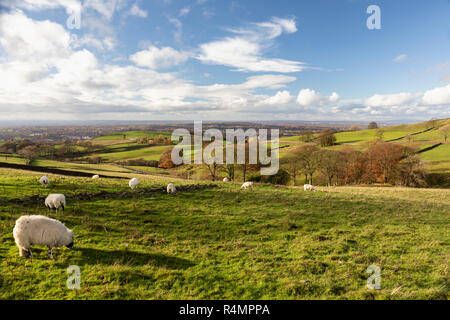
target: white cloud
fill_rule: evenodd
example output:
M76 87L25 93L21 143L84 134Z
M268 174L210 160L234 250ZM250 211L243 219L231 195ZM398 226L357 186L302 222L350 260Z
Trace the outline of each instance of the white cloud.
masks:
M426 91L423 96L422 100L424 104L431 105L446 105L444 104L450 105L450 83L449 85L442 87L441 87Z
M170 17L168 17L169 22L174 25L175 29L175 30L173 33L174 39L177 43L181 43L182 39L183 31L183 26L180 20L176 18Z
M300 90L298 95L297 98L297 103L302 106L307 106L315 104L319 104L321 99L321 96L313 90L309 89L303 89L301 90Z
M158 48L154 46L150 46L147 50L141 51L134 54L130 57L130 60L137 64L135 65L146 67L153 69L168 68L178 65L188 59L188 55L186 53L180 52L170 47L166 47Z
M274 18L267 22L251 24L249 28L239 29L229 29L235 36L203 44L200 47L200 53L197 57L200 61L210 64L222 65L232 67L239 71L263 72L275 72L286 73L303 71L304 67L302 62L293 61L281 59L263 58L263 51L271 46L271 41L280 36L283 32L288 33L292 33L296 31L295 20Z
M67 9L77 9L81 7L81 0L19 0L21 1L13 0L3 0L2 3L5 7L12 8L28 10L33 11L38 11L51 9L55 9L59 7L63 7Z
M333 103L333 102L337 102L340 98L340 96L335 92L333 92L329 98L329 101Z
M1 15L0 24L0 44L10 59L19 60L26 60L31 57L37 60L48 60L67 53L69 49L71 38L70 36L61 25L52 22L48 20L36 22L26 16L21 12L14 12L14 13Z
M417 97L417 95L409 93L399 93L397 94L376 94L365 100L364 103L366 106L375 107L385 107L405 105L410 103L414 101Z
M162 47L147 43L143 49L118 62L112 56L109 64L99 58L105 56L104 51L97 57L91 49L110 50L116 46L116 40L109 32L98 37L91 33L82 33L79 39L75 38L61 25L47 20L41 21L33 20L20 11L0 14L0 118L5 119L16 117L31 118L59 118L79 117L85 119L100 118L126 118L125 114L131 119L159 116L163 119L181 115L191 115L196 111L201 111L202 116L218 119L223 117L239 119L255 117L306 119L327 119L338 120L346 117L350 120L371 118L429 118L433 116L450 116L450 86L432 89L424 93L404 93L389 95L378 94L366 99L342 100L335 91L327 97L311 89L300 90L296 100L289 92L289 84L296 81L296 77L272 73L250 76L233 84L217 83L206 85L199 85L188 79L181 79L179 73L164 73L156 70L179 65L188 59L190 54L167 47ZM249 67L241 66L247 72L252 68L260 71L277 69L288 70L291 65L282 60L264 58L263 51L270 47L270 41L282 34L296 32L295 21L288 20L281 22L274 18L267 23L251 25L248 29L232 30L234 36L220 40L226 42L231 39L238 56L248 58ZM218 79L217 75L207 69L200 71L211 80ZM238 62L233 60L229 63L235 68L240 68ZM44 1L37 1L34 5L50 5ZM315 108L300 108L314 105ZM265 38L269 44L259 40Z
M137 2L135 2L132 6L129 12L130 15L139 17L144 18L146 18L148 15L147 11L144 10L139 7Z
M92 9L100 13L103 18L109 21L111 21L115 13L116 12L121 10L127 5L127 0L84 0L83 5L83 9Z
M405 54L401 54L399 55L392 60L395 62L401 62L406 60L407 59L407 55Z
M319 106L328 105L328 104L337 102L340 98L340 96L335 92L332 93L329 97L323 96L314 90L307 88L308 89L303 89L299 91L297 98L297 103L300 105L305 107L310 106Z
M284 105L293 102L294 98L287 90L282 90L284 91L278 91L275 95L268 98L263 101L262 104L273 105Z
M190 7L183 7L179 12L179 16L183 16L189 13L190 11Z

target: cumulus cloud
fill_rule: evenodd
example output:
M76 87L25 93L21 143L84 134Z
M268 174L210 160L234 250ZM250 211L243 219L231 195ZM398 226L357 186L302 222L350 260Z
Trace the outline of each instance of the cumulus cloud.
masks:
M401 54L397 56L392 60L395 62L401 62L406 60L407 59L407 55L405 54Z
M426 91L423 96L422 100L424 104L431 105L450 105L450 83L449 85L442 87L441 87Z
M396 94L376 94L370 97L364 101L364 105L372 107L388 107L392 106L405 105L410 103L414 101L417 97L417 95L409 93L400 93Z
M273 105L283 105L288 104L294 101L294 97L292 96L291 95L289 91L285 90L281 91L278 91L275 95L268 98L262 101L262 104Z
M234 36L227 37L221 40L205 43L200 46L200 53L196 58L205 63L228 66L234 68L238 71L265 72L272 72L289 73L302 71L304 67L302 62L271 58L263 58L263 51L270 47L272 40L280 36L284 33L293 33L297 31L296 25L294 19L286 19L274 18L267 22L257 23L251 24L248 28L236 29L228 29Z
M188 59L188 55L186 53L180 52L170 47L166 47L158 48L154 46L150 46L147 50L140 51L130 56L130 60L137 64L135 65L146 67L153 69L168 68L178 65L184 62Z
M294 20L273 18L267 22L252 24L246 28L231 30L232 36L215 42L227 42L227 46L234 43L234 52L219 58L221 65L227 59L231 59L229 65L236 69L264 71L269 70L278 72L253 75L229 84L220 82L206 85L199 85L194 81L182 78L181 73L163 72L162 68L170 68L181 64L193 55L173 48L147 43L137 51L115 65L114 55L110 60L102 60L105 53L96 51L114 49L117 44L114 36L107 32L100 37L90 33L77 33L79 37L75 37L63 25L47 20L33 20L18 9L0 15L0 118L5 119L15 117L52 118L89 117L117 118L118 113L123 120L126 114L130 118L159 115L162 119L198 111L210 118L232 117L239 118L260 115L273 119L277 117L303 119L332 116L334 121L339 116L353 120L357 118L365 119L369 115L374 118L405 117L429 118L433 116L450 116L450 85L429 90L423 93L376 94L366 99L344 100L334 91L328 96L311 89L301 89L296 97L289 92L289 85L296 81L296 77L279 73L283 71L291 72L292 68L303 67L299 62L265 58L263 52L281 35L296 32L297 27ZM33 5L35 9L71 2L38 0L31 2L24 1L22 5ZM84 25L98 21L93 17L83 21ZM249 60L237 61L233 60L232 54ZM207 80L200 80L209 82L219 78L213 75ZM206 75L211 70L201 70ZM249 65L240 65L246 61Z
M325 105L336 102L340 99L340 96L335 92L332 93L329 97L323 96L314 90L307 88L309 89L303 89L299 91L297 98L297 103L302 106L306 107L311 106L320 106Z

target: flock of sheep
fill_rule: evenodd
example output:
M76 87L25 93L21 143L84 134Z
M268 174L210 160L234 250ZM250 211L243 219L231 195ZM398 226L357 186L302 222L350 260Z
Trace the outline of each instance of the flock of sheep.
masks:
M57 220L40 215L25 215L16 220L15 226L13 230L13 234L16 244L19 249L19 256L33 257L31 250L31 245L38 245L47 246L49 250L49 257L53 259L53 248L61 247L65 246L70 249L73 247L74 237L72 230L66 228L64 224ZM49 194L45 200L45 206L50 210L54 210L58 211L60 207L64 211L66 204L66 197L62 194ZM138 186L139 182L138 178L132 178L129 182L129 187L133 190ZM50 179L46 176L42 176L39 181L44 187L50 186ZM170 194L176 193L176 186L172 183L167 184L167 193ZM254 188L254 182L243 182L241 189ZM315 191L314 187L309 184L304 184L304 191ZM94 175L91 179L100 179L99 175ZM229 178L224 178L222 182L229 182Z

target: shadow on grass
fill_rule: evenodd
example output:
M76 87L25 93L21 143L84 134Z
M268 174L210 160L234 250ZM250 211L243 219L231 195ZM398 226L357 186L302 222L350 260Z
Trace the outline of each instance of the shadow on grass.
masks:
M83 265L89 264L91 265L95 264L114 265L126 265L131 266L148 265L170 269L174 270L183 269L183 270L191 267L195 265L194 263L188 260L181 258L166 255L158 253L146 253L127 250L105 250L89 248L77 248L72 250L76 252L81 252L81 257L75 257L73 263Z

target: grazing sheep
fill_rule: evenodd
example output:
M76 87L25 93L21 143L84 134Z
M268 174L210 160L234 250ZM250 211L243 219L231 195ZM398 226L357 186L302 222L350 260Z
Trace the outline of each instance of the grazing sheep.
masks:
M93 174L92 179L98 179L101 177L98 175L94 175Z
M132 190L136 188L139 183L138 179L137 178L133 178L129 181L129 185Z
M42 186L47 187L50 183L50 181L48 177L46 176L42 176L39 181L41 185L44 185Z
M223 182L229 182L229 180L226 176L223 180Z
M304 191L314 191L314 192L316 191L314 187L315 186L313 186L310 184L305 184L304 187Z
M48 209L55 209L57 212L59 208L62 207L63 211L64 211L66 204L66 200L64 195L62 194L49 194L45 200L45 204Z
M174 184L173 183L169 183L167 186L167 192L168 194L172 194L176 192L176 188Z
M33 258L31 250L31 245L40 245L47 246L49 250L48 254L50 258L53 258L52 248L65 246L69 248L69 249L73 247L74 237L73 233L70 229L66 228L64 224L59 221L44 216L36 215L29 216L25 215L16 220L15 226L13 230L13 234L16 244L19 247L19 256L29 256Z
M241 189L246 189L251 188L252 190L254 186L253 182L245 182L241 187Z

